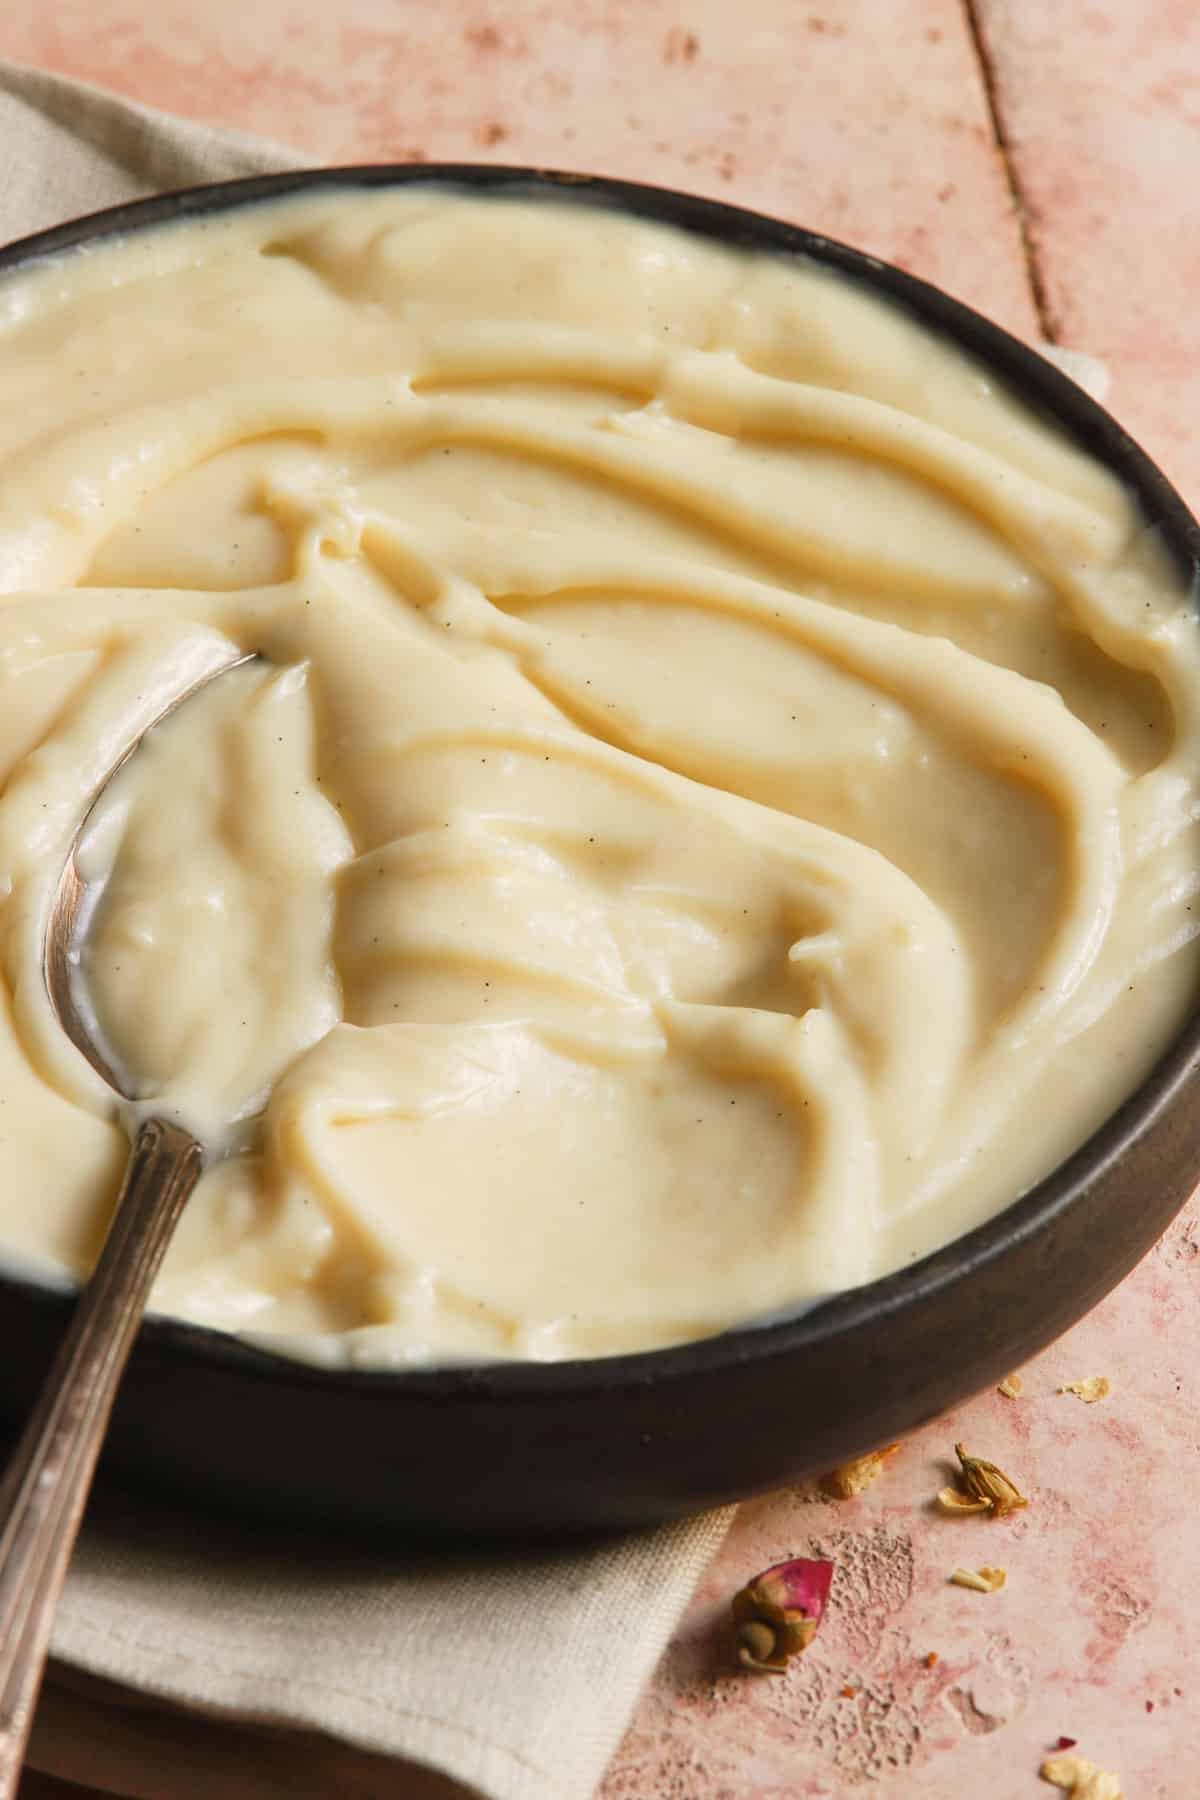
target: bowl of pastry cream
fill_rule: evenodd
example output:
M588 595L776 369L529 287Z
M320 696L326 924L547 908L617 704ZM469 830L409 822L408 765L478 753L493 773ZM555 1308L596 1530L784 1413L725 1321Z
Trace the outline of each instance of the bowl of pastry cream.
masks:
M900 1435L1048 1343L1128 1270L1178 1209L1200 1169L1200 1121L1184 1099L1197 1052L1200 650L1193 586L1199 531L1179 498L1114 421L1044 359L935 289L841 245L731 207L655 189L515 169L337 170L232 183L101 214L0 253L0 1317L29 1354L7 1360L3 1401L20 1405L104 1234L128 1140L109 1091L55 1025L40 969L47 908L65 851L99 779L187 670L254 653L162 725L128 768L88 859L96 890L81 968L105 1037L142 1098L222 1142L170 1249L113 1426L113 1461L256 1508L453 1532L641 1524L763 1488Z

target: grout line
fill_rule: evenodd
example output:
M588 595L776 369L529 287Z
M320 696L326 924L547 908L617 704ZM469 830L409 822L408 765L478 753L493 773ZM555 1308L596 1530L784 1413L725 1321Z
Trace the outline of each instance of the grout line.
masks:
M1041 336L1049 343L1058 343L1058 322L1043 277L1031 228L1029 211L1024 190L1004 125L998 82L981 17L982 0L961 0L966 25L974 52L990 120L994 144L1000 159L1016 223L1029 289Z

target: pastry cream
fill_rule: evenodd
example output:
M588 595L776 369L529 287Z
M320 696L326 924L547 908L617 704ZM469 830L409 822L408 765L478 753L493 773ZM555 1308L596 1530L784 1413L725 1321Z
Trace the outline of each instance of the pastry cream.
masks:
M140 1094L236 1152L214 1162L190 1205L155 1292L157 1308L315 1355L394 1365L457 1357L559 1358L658 1347L790 1308L897 1268L993 1214L1075 1148L1141 1079L1178 1025L1195 992L1199 645L1187 598L1115 478L1016 402L981 368L896 310L817 266L738 253L595 208L408 190L311 195L154 232L17 273L0 291L0 1243L41 1266L83 1271L96 1253L128 1146L111 1095L53 1023L39 961L48 899L88 799L121 750L191 678L244 650L258 658L208 685L155 732L101 802L82 854L98 893L82 969L105 1038Z

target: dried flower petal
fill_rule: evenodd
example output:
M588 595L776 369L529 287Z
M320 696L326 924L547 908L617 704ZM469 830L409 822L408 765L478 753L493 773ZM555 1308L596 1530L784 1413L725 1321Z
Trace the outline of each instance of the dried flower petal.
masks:
M990 1591L988 1583L974 1571L962 1567L954 1569L949 1579L953 1583L968 1588L985 1593Z
M1078 1741L1076 1738L1064 1735L1060 1735L1053 1747L1056 1751L1063 1751L1072 1749L1076 1746Z
M991 1502L983 1499L974 1499L955 1488L949 1486L939 1491L936 1502L940 1510L949 1515L965 1515L992 1511Z
M956 1568L949 1578L952 1583L983 1593L991 1593L1005 1587L1007 1576L1005 1569L985 1565L978 1570Z
M829 1498L844 1499L855 1497L869 1487L879 1474L885 1461L899 1450L900 1443L894 1443L838 1466L821 1478L820 1488Z
M1023 1391L1023 1379L1020 1374L1014 1373L1004 1378L998 1385L997 1391L1003 1396L1010 1399L1014 1399L1020 1396Z
M1063 1755L1044 1760L1039 1769L1041 1779L1069 1793L1076 1800L1122 1800L1120 1780L1116 1774L1104 1770L1084 1757L1072 1755Z
M926 1668L931 1669L936 1666L939 1660L939 1653L931 1650L925 1656L923 1660Z
M1059 1394L1072 1394L1079 1398L1086 1404L1091 1405L1105 1398L1111 1392L1110 1383L1105 1376L1087 1378L1059 1386Z
M1010 1511L1027 1506L1028 1502L1008 1476L993 1463L967 1454L959 1442L955 1448L961 1467L962 1485L971 1497L988 1502L995 1517L1003 1517Z
M807 1648L820 1623L833 1574L834 1563L822 1559L794 1558L766 1569L736 1594L730 1607L737 1630L738 1662L758 1672L783 1673L790 1658Z

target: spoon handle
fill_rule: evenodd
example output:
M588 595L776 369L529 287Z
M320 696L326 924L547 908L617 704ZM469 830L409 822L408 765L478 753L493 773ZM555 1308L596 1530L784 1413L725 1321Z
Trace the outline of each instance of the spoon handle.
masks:
M203 1169L204 1151L191 1135L165 1120L150 1118L139 1128L105 1244L0 1488L0 1800L16 1793L55 1612L113 1403L156 1273L181 1212Z

